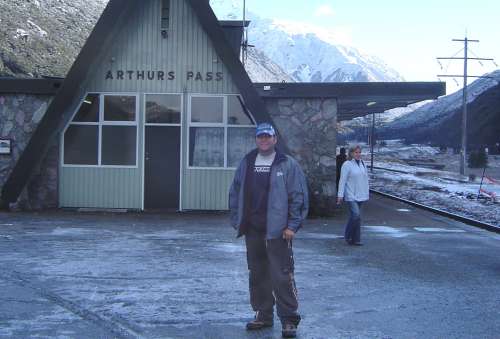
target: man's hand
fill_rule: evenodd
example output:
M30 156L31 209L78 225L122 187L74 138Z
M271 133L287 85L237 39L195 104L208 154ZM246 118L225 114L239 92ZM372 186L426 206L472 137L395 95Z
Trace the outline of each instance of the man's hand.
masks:
M341 197L337 197L337 205L339 205L343 202L343 198Z
M290 229L286 228L283 232L283 238L288 241L291 241L293 238L295 234L295 232Z

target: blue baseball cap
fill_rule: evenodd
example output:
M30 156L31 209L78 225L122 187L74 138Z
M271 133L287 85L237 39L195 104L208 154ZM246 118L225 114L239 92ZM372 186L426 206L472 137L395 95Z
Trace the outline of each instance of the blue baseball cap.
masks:
M261 135L266 134L271 136L275 136L276 134L275 130L271 124L267 123L260 123L256 128L256 137L260 136Z

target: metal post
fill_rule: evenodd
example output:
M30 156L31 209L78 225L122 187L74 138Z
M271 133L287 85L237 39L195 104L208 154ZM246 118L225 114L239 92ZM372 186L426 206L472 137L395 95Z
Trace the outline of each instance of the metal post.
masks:
M480 185L478 192L477 199L478 200L480 196L483 182L486 168L486 164L484 168L483 167L483 172Z
M463 89L463 93L462 104L463 108L462 117L461 143L460 173L462 175L466 175L466 166L467 144L467 64L468 40L465 36L464 42L465 46L464 47L464 70L463 83L464 81Z
M374 135L375 131L375 113L372 113L372 122L371 141L371 171L373 174L373 169L374 163L373 165L374 159L374 145L375 139Z
M243 0L243 24L242 22L243 28L243 42L242 61L244 68L246 64L248 43L247 32L245 24L246 18L246 2L247 1Z

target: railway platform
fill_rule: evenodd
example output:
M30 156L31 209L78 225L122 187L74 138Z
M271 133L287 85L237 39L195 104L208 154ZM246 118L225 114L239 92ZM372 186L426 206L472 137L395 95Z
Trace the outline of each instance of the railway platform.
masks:
M39 213L0 213L0 337L15 338L281 338L278 318L273 329L252 333L244 331L244 325L253 315L249 305L245 246L228 225L226 214L167 214L79 213L59 211ZM361 247L348 246L342 238L347 212L342 208L334 219L309 219L294 240L296 276L302 320L298 333L298 338L497 338L500 331L499 311L500 299L500 235L396 201L373 195L364 212Z

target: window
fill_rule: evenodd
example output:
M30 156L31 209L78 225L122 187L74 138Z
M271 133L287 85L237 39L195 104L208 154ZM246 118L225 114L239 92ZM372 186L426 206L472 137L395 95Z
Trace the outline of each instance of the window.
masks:
M190 166L203 167L224 167L224 128L204 127L190 127L190 151Z
M243 105L240 97L234 95L228 97L228 124L235 125L253 125L252 120L249 114L246 110Z
M99 94L89 94L82 103L73 121L78 122L99 122Z
M118 165L135 166L136 160L136 142L137 144L136 135L137 135L135 126L102 126L102 146L101 165Z
M237 167L244 156L249 152L256 147L255 144L255 128L228 128L228 163L228 167Z
M104 121L136 121L135 113L136 107L135 108L136 101L136 97L126 96L120 96L115 95L111 96L104 96Z
M230 168L237 167L243 156L255 147L255 129L253 120L243 104L241 98L235 95L221 96L205 96L193 95L190 99L189 146L189 166L204 168Z
M146 94L146 123L151 124L181 124L181 95L177 94Z
M224 97L206 97L196 96L191 98L191 122L218 123L223 123L223 107Z
M97 125L93 126L91 125L87 126L83 125L70 125L66 131L65 135L64 154L64 159L65 163L70 164L93 165L98 165L98 134L99 130Z
M77 112L65 131L63 138L63 165L110 166L137 166L137 97L130 95L116 95L88 94L82 102Z

